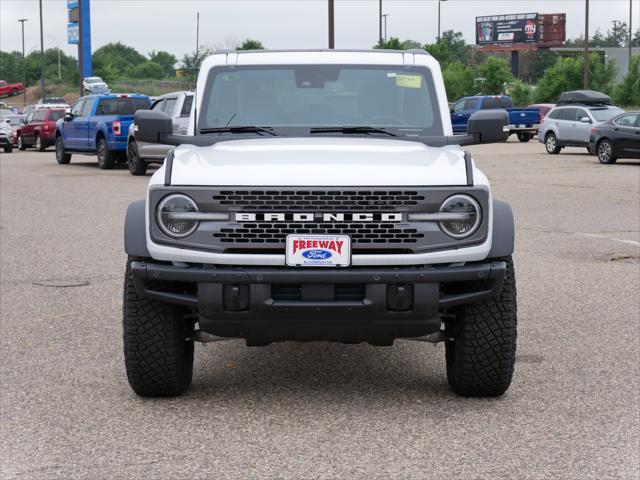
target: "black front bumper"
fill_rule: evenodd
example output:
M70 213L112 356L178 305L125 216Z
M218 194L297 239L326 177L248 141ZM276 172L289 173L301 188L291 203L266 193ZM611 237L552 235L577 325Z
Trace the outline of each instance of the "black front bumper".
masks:
M234 267L221 268L185 267L148 262L132 262L131 269L137 292L142 296L190 308L197 312L200 329L217 336L245 338L248 344L258 345L287 340L318 340L391 344L395 338L422 336L440 329L442 317L450 308L496 296L501 291L507 264L502 261L488 261L461 266L448 266L393 268L363 268L324 269Z
M10 137L4 135L0 135L0 146L5 146L12 145L12 141L11 141Z

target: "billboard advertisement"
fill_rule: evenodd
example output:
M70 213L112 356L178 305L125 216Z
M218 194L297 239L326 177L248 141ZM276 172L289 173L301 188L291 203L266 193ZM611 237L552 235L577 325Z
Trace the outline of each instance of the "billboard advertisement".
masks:
M476 45L483 45L536 44L539 40L538 13L527 13L523 14L499 15L476 17Z

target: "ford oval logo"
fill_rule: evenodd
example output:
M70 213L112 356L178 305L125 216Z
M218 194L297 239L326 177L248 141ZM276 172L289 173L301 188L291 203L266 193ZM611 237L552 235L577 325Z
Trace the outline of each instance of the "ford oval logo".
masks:
M315 249L313 250L309 250L302 253L303 256L308 259L328 259L332 257L332 253L326 250L320 249Z

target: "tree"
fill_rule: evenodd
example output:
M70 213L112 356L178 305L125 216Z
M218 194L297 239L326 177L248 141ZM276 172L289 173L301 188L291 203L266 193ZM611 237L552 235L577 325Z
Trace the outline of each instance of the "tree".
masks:
M181 61L181 68L189 74L195 75L198 71L203 60L208 56L212 54L212 50L206 47L200 47L198 51L191 54L185 54Z
M631 62L631 68L629 72L625 77L622 83L615 88L613 94L613 98L616 104L627 106L640 106L640 55L633 55Z
M473 95L475 93L474 88L474 76L473 72L470 68L459 61L458 61L447 64L443 71L443 76L448 99L454 101L461 97Z
M377 49L381 49L400 50L404 50L403 43L396 37L390 37L387 41L381 40L372 48Z
M249 39L247 39L243 41L241 45L236 48L236 50L262 50L265 48L261 42L257 40Z
M154 62L150 61L146 61L142 63L131 68L127 72L128 76L133 78L146 79L160 79L165 77L165 71L164 67Z
M115 73L116 77L122 76L136 66L148 60L145 57L132 47L126 46L119 42L107 44L97 49L92 55L93 67L94 73L106 80L107 73L111 74Z
M515 80L509 91L509 94L512 98L514 105L524 107L532 103L532 88L528 85L519 80Z
M173 55L165 51L153 51L149 53L149 61L159 65L163 68L164 76L167 77L174 75L175 66L177 62L177 58Z
M452 30L447 30L441 34L440 38L434 44L427 44L423 47L430 53L444 66L450 62L457 61L467 64L471 55L472 47L464 39L462 32L455 32Z
M538 82L535 96L536 102L556 102L563 91L581 89L583 86L583 69L584 61L583 56L559 58L554 66L548 68ZM589 83L591 89L607 93L611 92L616 70L615 64L611 61L604 63L600 55L592 52L589 59Z
M491 55L479 68L478 72L483 79L481 84L483 93L487 95L492 95L504 93L505 89L507 83L511 82L514 78L506 61Z

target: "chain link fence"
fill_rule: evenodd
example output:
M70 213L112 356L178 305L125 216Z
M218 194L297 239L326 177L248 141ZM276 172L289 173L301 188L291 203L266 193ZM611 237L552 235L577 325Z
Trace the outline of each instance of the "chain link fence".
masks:
M162 80L128 80L126 81L114 81L109 84L110 90L115 93L139 93L151 96L156 96L167 93L176 91L195 90L195 83L184 81Z

